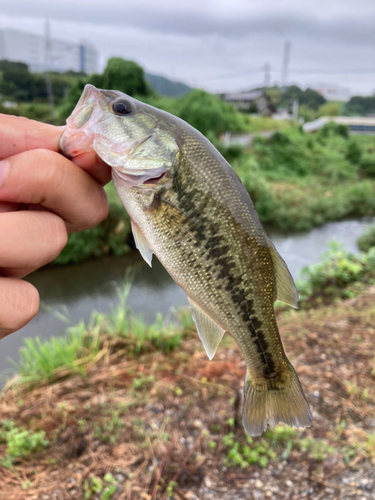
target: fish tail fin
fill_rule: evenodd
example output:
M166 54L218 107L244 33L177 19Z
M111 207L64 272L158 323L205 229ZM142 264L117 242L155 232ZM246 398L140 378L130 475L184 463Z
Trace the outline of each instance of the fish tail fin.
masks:
M312 417L310 409L304 395L297 375L291 365L290 376L287 381L270 381L260 385L253 384L248 373L247 373L244 386L244 398L242 419L244 427L247 433L252 436L260 436L267 428L268 424L272 430L279 422L283 422L293 427L309 427L312 422Z

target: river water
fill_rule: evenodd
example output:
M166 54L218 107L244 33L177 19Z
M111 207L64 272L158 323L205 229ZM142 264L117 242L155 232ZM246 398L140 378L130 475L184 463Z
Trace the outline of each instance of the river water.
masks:
M44 268L30 275L28 279L39 291L41 299L46 307L64 313L74 324L83 318L87 323L93 310L107 313L116 302L116 285L121 284L127 269L136 267L137 271L129 297L129 304L136 313L141 313L146 322L152 322L158 312L168 315L173 307L188 305L185 293L175 284L154 256L152 269L143 261L137 251L129 256L118 258L111 257L88 261L78 265L56 268ZM360 220L349 220L329 223L308 232L288 235L273 233L268 234L286 262L294 278L298 278L300 270L305 266L318 261L321 254L327 250L327 243L332 240L340 241L350 252L357 253L356 239L373 220L368 218ZM37 316L27 325L16 333L1 340L0 359L0 387L4 384L5 380L14 373L15 369L9 359L17 362L19 349L23 344L23 338L38 336L43 339L58 335L67 326L42 306Z

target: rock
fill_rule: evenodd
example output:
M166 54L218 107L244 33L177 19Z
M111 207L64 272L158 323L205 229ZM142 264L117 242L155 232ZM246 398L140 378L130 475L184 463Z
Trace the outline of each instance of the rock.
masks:
M212 482L208 476L205 476L204 481L204 483L207 488L211 488L212 484Z

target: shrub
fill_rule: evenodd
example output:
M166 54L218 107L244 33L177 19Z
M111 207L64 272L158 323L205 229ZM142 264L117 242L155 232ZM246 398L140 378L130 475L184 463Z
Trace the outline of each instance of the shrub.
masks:
M177 115L205 135L211 132L218 136L228 130L235 131L242 131L244 128L240 113L236 112L232 105L224 102L217 97L202 90L194 90L184 95L179 101L177 111Z
M361 158L360 163L360 168L362 173L367 177L371 178L375 178L375 158L373 154L372 155L368 154L364 154Z
M362 155L362 150L358 144L354 141L350 141L348 144L346 155L346 159L352 163L356 164L356 165L360 164L360 162Z
M370 248L375 247L375 225L371 225L357 240L357 243L360 250L364 252L366 252L370 250Z

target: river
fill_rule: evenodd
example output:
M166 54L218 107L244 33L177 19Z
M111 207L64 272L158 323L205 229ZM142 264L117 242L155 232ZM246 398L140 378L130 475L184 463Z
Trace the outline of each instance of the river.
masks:
M132 254L121 258L108 257L89 261L74 266L44 268L30 275L28 279L39 291L43 304L37 316L27 325L16 333L1 340L0 361L0 386L16 371L9 359L17 362L19 349L23 344L23 338L39 336L42 340L57 335L64 330L66 325L46 309L51 308L69 317L73 324L81 319L88 320L93 310L107 313L116 302L116 284L122 284L126 270L136 266L137 271L129 297L129 304L136 313L142 314L146 322L152 322L158 312L169 314L172 308L187 304L185 293L175 284L157 260L153 258L152 269L143 260L136 251ZM332 240L340 241L350 252L357 253L356 239L373 220L366 218L361 220L349 220L329 223L308 232L289 235L270 233L270 237L287 264L294 278L298 278L300 270L305 266L318 261L321 254L327 250L327 243Z

